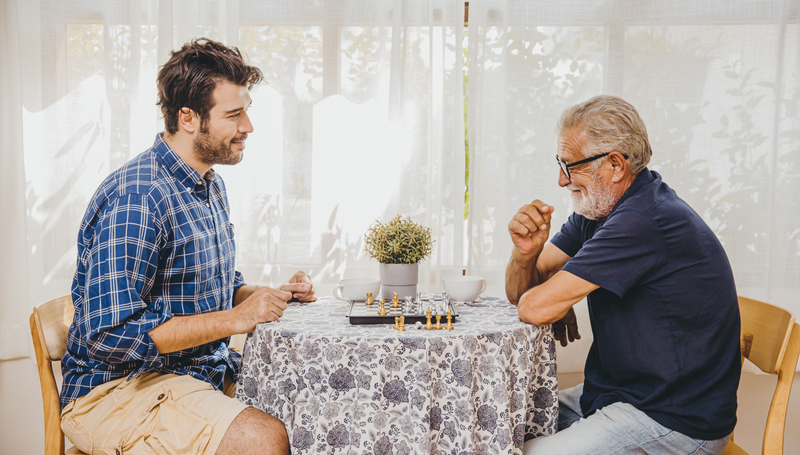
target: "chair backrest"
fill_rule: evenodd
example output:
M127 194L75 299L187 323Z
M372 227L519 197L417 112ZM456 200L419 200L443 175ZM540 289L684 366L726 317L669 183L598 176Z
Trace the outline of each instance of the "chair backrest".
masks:
M742 325L742 356L748 359L764 372L778 375L778 380L768 414L761 454L783 454L783 446L786 416L790 394L800 351L800 324L795 323L795 318L789 311L771 304L740 296L739 303Z
M60 415L61 411L58 388L53 371L51 362L61 360L65 351L68 329L73 320L74 308L71 296L67 295L45 302L34 308L30 320L31 333L37 362L41 386L44 411L45 445L45 455L60 455L64 453L65 444L63 432L60 427Z

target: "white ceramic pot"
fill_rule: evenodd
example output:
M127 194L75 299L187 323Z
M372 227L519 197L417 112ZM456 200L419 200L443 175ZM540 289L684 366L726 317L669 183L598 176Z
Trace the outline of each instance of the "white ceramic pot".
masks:
M418 278L418 263L408 264L385 264L381 263L379 266L381 282L381 295L384 300L389 301L393 298L393 293L397 292L398 298L402 300L406 296L416 297Z

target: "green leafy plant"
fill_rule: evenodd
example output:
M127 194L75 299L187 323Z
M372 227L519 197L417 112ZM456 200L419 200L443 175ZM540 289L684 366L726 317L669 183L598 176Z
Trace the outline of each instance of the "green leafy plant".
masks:
M434 241L431 235L431 229L414 223L408 216L404 219L399 215L387 223L382 223L378 220L369 228L365 235L365 252L371 257L384 264L399 264L403 263L410 264L420 262L430 255Z

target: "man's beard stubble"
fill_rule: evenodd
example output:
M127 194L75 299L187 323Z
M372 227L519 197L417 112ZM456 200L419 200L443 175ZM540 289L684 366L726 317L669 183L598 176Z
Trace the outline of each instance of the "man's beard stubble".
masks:
M610 188L602 181L598 181L598 177L596 173L592 178L596 183L586 188L586 194L582 193L574 184L570 183L565 188L571 191L574 212L591 220L599 220L608 216L619 200L612 192Z
M244 141L248 135L245 133L240 136L236 136L229 142L218 140L211 135L206 125L201 125L200 133L193 143L194 152L198 159L204 163L212 166L216 164L227 165L234 165L239 163L243 157L243 153L235 154L231 147L233 142Z

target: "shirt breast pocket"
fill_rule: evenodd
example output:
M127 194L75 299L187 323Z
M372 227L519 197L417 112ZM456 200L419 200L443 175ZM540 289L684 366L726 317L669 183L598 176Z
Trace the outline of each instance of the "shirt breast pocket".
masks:
M166 257L163 269L168 270L169 280L173 286L180 286L184 297L195 302L213 287L210 282L214 277L215 271L219 271L219 264L217 258L217 249L213 229L202 229L203 226L185 225L176 231L173 239L168 248L169 252Z

